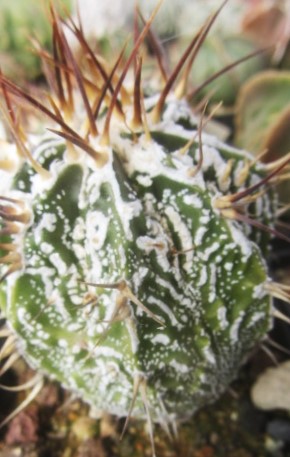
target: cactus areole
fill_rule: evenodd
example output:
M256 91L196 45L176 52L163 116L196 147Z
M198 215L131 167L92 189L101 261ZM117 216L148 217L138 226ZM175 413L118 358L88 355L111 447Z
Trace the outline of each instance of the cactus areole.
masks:
M49 75L55 77L55 97L49 109L1 76L2 87L9 110L6 116L16 143L1 146L0 192L1 196L1 307L11 329L17 334L19 349L32 367L77 393L94 408L121 416L144 416L144 406L155 422L189 416L199 407L220 395L236 375L239 367L249 352L266 334L271 324L271 298L267 290L267 270L263 253L267 248L268 234L242 221L243 217L252 217L261 224L272 224L275 203L265 184L262 192L246 193L263 180L266 171L250 155L226 145L203 131L202 121L196 119L186 101L177 99L167 83L165 91L152 95L146 84L140 85L141 61L137 61L137 67L131 88L127 71L140 43L136 45L122 71L110 74L92 52L78 28L72 27L90 63L81 71L69 48L58 19L54 15L55 67ZM25 134L15 120L13 102L17 97L27 101L45 114L53 131L37 135Z

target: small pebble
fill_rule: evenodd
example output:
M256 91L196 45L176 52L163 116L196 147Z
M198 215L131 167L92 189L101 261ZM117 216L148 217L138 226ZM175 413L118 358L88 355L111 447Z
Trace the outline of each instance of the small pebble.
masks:
M97 421L88 417L80 417L74 422L72 427L72 431L76 437L79 441L84 441L94 437L96 435L97 429Z
M251 398L256 407L265 410L279 409L290 410L290 392L289 388L290 382L290 361L287 361L276 367L267 369L258 379L251 390Z

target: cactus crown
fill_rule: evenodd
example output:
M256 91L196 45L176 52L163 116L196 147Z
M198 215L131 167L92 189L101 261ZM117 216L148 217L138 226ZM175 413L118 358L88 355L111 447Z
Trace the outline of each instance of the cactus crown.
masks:
M1 76L2 89L8 110L3 110L14 141L1 149L1 262L3 269L0 293L1 307L11 329L18 336L18 348L34 368L79 394L94 407L120 416L131 415L147 418L165 423L190 415L199 407L217 397L236 375L239 366L254 345L264 337L271 324L271 299L275 286L270 287L266 264L264 259L276 210L275 196L270 185L287 163L282 161L268 176L269 167L259 164L248 154L226 145L204 132L205 116L196 118L185 98L177 98L171 89L184 65L186 74L178 86L178 93L185 94L188 69L218 13L209 20L192 41L171 75L167 76L160 52L158 58L164 83L163 91L156 93L141 83L142 60L137 53L158 9L146 23L122 69L118 70L125 55L123 49L111 70L92 50L79 27L71 21L67 24L78 40L85 60L81 69L70 48L59 18L51 7L54 47L53 59L40 50L54 94L47 97L51 108ZM26 135L17 120L13 103L17 99L27 102L52 121L46 134ZM128 85L128 69L135 62L133 84Z

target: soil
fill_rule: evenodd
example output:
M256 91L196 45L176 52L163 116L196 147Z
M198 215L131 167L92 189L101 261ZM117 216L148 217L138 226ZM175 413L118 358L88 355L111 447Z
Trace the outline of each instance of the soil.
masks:
M47 381L38 397L5 426L1 432L0 457L147 457L152 457L152 449L144 421L131 420L122 442L120 438L125 420L104 416L97 420L90 418L88 406L75 399L57 384ZM243 368L239 378L223 396L216 403L201 410L189 421L178 426L178 436L171 438L157 425L154 432L157 457L290 457L290 435L280 439L278 425L278 436L273 436L273 424L280 424L280 428L290 427L290 417L288 413L280 411L264 412L257 410L251 402L249 392L253 381L263 369L273 363L266 354L259 349ZM1 415L5 416L22 401L27 393L11 394L1 391ZM21 383L33 376L33 372L22 362L18 362L5 381L15 384L16 380ZM276 353L276 357L281 358L281 354Z

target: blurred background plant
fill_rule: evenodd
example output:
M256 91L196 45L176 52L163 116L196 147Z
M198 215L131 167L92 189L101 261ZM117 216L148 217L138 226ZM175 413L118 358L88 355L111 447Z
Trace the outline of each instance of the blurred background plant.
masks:
M43 47L50 48L51 44L51 29L49 19L49 4L42 1L38 2L34 0L0 0L0 59L1 71L10 77L17 80L34 79L38 77L42 72L39 58L33 50L33 46L29 39L35 38ZM70 7L71 0L62 0L59 7L65 13Z

